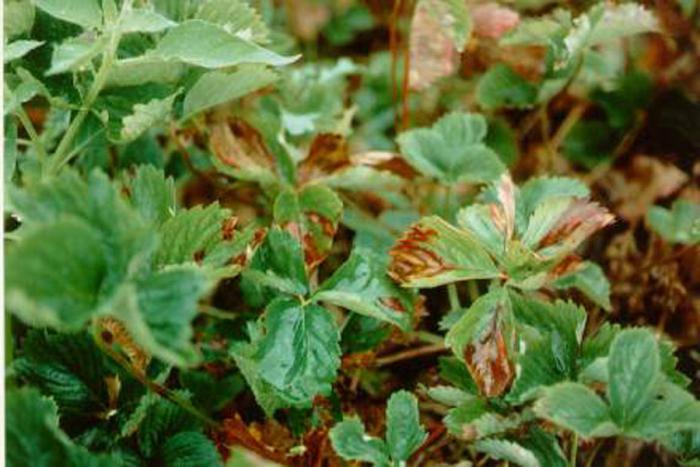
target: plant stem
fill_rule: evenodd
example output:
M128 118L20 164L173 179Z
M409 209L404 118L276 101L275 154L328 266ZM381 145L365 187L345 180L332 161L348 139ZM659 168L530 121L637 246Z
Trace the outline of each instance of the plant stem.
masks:
M94 80L88 92L78 113L70 124L59 144L52 158L48 164L48 175L56 174L62 166L68 162L76 154L70 151L71 146L91 108L105 85L111 69L114 63L118 46L121 38L122 33L120 27L121 20L126 13L131 10L133 0L125 0L118 19L111 27L110 35L107 46L102 55L102 61Z
M375 362L375 366L378 367L389 365L401 361L438 353L443 353L449 349L442 343L437 344L433 344L396 353L385 357L377 358Z
M442 336L425 331L419 330L414 333L415 337L419 340L431 344L444 344L444 340Z
M572 444L570 452L570 459L569 463L570 467L576 467L577 463L578 447L578 434L574 432L573 435L572 440Z
M205 424L216 429L220 429L220 424L197 409L190 401L183 399L169 389L151 380L141 371L137 370L118 352L103 340L97 329L93 333L93 338L100 350L121 366L126 371L148 389L162 397L177 405Z
M461 305L458 294L457 287L455 283L451 283L447 285L448 296L450 305L450 311L453 311L461 309Z

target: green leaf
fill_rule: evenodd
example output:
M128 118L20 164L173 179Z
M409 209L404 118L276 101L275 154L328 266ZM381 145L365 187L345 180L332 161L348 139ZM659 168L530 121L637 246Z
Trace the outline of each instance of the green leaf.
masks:
M247 40L251 40L258 43L268 43L270 32L262 17L250 4L243 0L205 0L200 3L196 13L195 18L219 25L228 31Z
M644 329L626 329L619 333L612 342L608 364L609 383L608 388L608 396L610 401L612 418L618 426L625 429L635 424L636 420L643 415L654 396L660 377L660 360L658 346L652 333Z
M221 460L218 451L210 439L200 432L183 431L165 440L159 456L165 466L170 467L180 466L203 467L209 467L221 464Z
M486 109L493 109L505 107L522 108L527 108L534 104L537 96L537 88L512 70L511 68L503 64L496 64L483 74L479 81L476 91L476 98L480 106Z
M335 425L330 431L329 435L333 448L339 456L346 460L357 460L371 463L375 466L389 466L390 464L386 446L382 440L367 435L363 424L359 419L354 418L347 419Z
M610 436L615 435L618 431L610 418L609 409L603 400L591 390L580 383L564 382L545 389L544 396L537 401L534 407L535 414L565 428L574 431L583 437Z
M245 384L243 378L240 373L234 372L220 378L205 371L183 371L179 372L179 380L182 387L192 393L192 400L195 405L206 409L210 412L218 411L222 409L245 389Z
M229 32L220 26L200 20L188 20L169 30L158 44L153 54L164 59L174 59L193 65L211 69L228 67L245 63L256 63L277 66L287 65L297 60L299 56L284 57Z
M107 273L108 264L103 253L99 234L82 220L66 218L32 230L19 242L8 249L5 266L7 267L6 290L7 307L25 322L33 326L43 326L64 330L75 330L81 328L90 318L96 310L100 288Z
M176 207L175 198L176 197L174 183L171 177L166 178L162 170L157 169L150 165L141 165L132 179L128 180L128 186L132 203L143 219L155 225L160 225L174 216ZM166 235L164 240L168 241L171 239Z
M391 323L404 330L410 330L413 312L413 298L411 294L397 286L385 273L385 265L371 251L360 248L355 248L346 262L342 265L324 282L313 296L313 300L330 303L370 317Z
M610 284L601 267L595 263L589 261L585 261L573 271L562 276L555 280L552 284L556 289L565 289L574 288L580 291L597 305L607 311L611 311L610 294Z
M23 344L23 355L13 363L13 368L18 376L40 389L57 403L62 415L69 414L80 417L86 414L101 414L106 415L109 410L109 401L105 379L110 373L107 368L105 358L88 334L50 334L44 330L31 330Z
M183 118L188 118L195 114L213 107L244 96L271 84L277 80L277 74L271 70L258 66L240 67L235 72L213 71L203 74L186 94L183 105Z
M519 151L516 132L504 118L494 118L489 120L489 126L487 135L485 141L486 145L498 154L504 164L510 167L514 165L519 156Z
M664 208L659 206L653 206L649 209L646 219L651 228L669 242L692 245L700 242L700 203L696 203L688 200L681 199L674 202L670 210Z
M253 306L262 306L278 295L278 291L296 295L305 295L308 291L308 281L304 265L304 259L301 244L288 232L279 228L272 228L267 234L263 243L256 251L247 269L243 270L241 286L246 300Z
M5 64L9 62L22 57L28 53L44 44L44 41L26 40L19 40L8 43L4 46L4 54L3 59Z
M97 0L34 0L37 7L43 10L50 15L65 21L79 25L85 28L97 28L101 26L102 22L102 12Z
M137 138L152 126L165 122L170 115L174 100L179 95L179 91L166 98L160 99L153 99L144 104L135 104L133 107L133 113L123 118L122 123L122 127L120 135L122 142L127 142L135 140Z
M562 149L566 157L570 160L588 169L591 169L599 164L606 162L610 159L619 141L618 133L605 122L591 119L592 120L581 120L569 131L562 145Z
M3 2L4 18L4 33L7 40L20 36L30 31L34 22L35 12L35 8L30 0L8 0Z
M477 394L478 390L475 383L463 361L455 357L440 357L438 361L439 363L439 373L441 378L470 394L474 395Z
M136 434L141 453L147 458L157 457L160 453L159 451L167 452L165 448L167 442L180 433L198 432L200 422L182 408L166 399L157 396L155 400L148 402L145 414L138 426ZM187 399L187 395L181 392L177 396ZM149 398L151 394L147 394L144 399ZM175 444L180 446L181 442Z
M530 450L515 442L503 439L488 439L476 442L475 447L478 451L486 453L493 458L510 462L523 467L541 467L541 464L534 453Z
M199 263L207 260L224 240L224 231L225 222L231 218L231 212L220 207L218 203L214 203L205 207L201 205L185 210L180 210L162 224L159 230L161 235L161 241L154 257L155 264L160 267L170 265L195 262Z
M487 124L482 115L454 112L441 118L430 128L422 128L404 132L397 138L402 153L408 163L425 176L433 177L445 182L452 183L459 181L475 183L493 181L506 169L496 154L483 143L487 133Z
M78 36L67 40L54 46L51 62L51 68L45 73L48 76L69 72L83 71L88 70L92 59L96 57L102 50L106 43L103 39L99 38L95 39L87 36Z
M161 15L154 11L142 8L138 8L128 11L119 24L120 30L124 33L134 33L138 32L145 33L152 33L159 32L172 27L178 24Z
M105 88L134 86L141 85L145 83L175 83L181 78L187 68L184 64L150 56L140 56L136 57L117 60L109 70Z
M634 425L624 430L626 434L645 439L661 439L675 432L683 430L700 430L700 402L692 394L673 384L666 382L661 385L660 390L656 392L654 399L647 403Z
M392 261L389 267L389 274L403 285L411 287L433 287L458 281L495 278L500 276L500 272L485 249L470 231L455 227L436 216L429 216L422 219L410 228L391 250Z
M6 436L7 456L6 461L8 466L17 467L28 465L44 466L77 465L88 467L108 467L122 463L118 457L104 454L95 454L76 444L59 428L59 420L56 405L51 399L41 396L37 389L26 387L9 391L6 395L6 417L7 429Z
M411 455L420 447L427 438L427 434L420 423L418 405L416 397L412 394L406 391L399 391L392 394L388 402L386 413L387 418L386 443L389 451L393 460L398 461L407 461Z
M261 377L283 393L285 398L296 406L309 407L315 395L328 395L340 364L339 330L329 311L317 305L301 305L297 300L280 297L271 302L265 313L265 325L266 333L261 342L257 357Z

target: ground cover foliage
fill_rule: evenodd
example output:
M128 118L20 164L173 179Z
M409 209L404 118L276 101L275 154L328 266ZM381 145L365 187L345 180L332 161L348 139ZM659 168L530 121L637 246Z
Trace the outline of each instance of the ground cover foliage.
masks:
M698 465L700 461L700 189L700 61L700 6L688 0L646 2L515 0L500 3L474 0L9 0L4 3L4 144L7 464L13 466L476 465Z

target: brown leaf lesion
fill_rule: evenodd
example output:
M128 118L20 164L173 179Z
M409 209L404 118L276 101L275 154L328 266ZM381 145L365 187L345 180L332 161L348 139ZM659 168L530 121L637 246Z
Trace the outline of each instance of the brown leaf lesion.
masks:
M136 343L129 332L121 321L112 317L102 317L97 320L97 326L100 330L101 339L108 345L112 345L117 344L128 359L133 369L141 374L145 374L146 369L152 357Z
M576 199L562 215L539 243L538 247L541 249L558 244L568 244L573 248L592 234L613 222L615 218L607 209L594 202L591 202L585 199Z
M509 357L508 346L504 335L499 325L499 311L497 310L490 326L477 341L466 346L464 353L464 359L471 374L481 393L488 397L495 397L505 393L514 378L515 372Z
M233 168L242 170L259 169L274 171L275 165L275 159L266 147L263 137L253 126L238 118L235 118L214 123L210 128L209 144L212 151L222 163Z
M389 276L401 283L409 282L415 279L430 277L451 270L454 266L448 265L437 253L424 246L439 234L436 230L416 224L411 227L389 252L391 262L388 271Z

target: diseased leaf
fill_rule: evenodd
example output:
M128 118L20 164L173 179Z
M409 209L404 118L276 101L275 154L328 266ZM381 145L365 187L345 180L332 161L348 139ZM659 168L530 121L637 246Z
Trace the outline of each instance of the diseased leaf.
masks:
M339 331L333 318L327 310L317 305L302 306L297 300L279 297L269 304L265 313L265 335L260 343L257 358L261 377L279 390L291 405L308 408L316 395L328 395L340 364Z
M388 402L386 412L387 419L386 442L389 453L394 461L407 461L411 455L423 444L427 437L427 433L420 424L419 417L418 404L415 396L406 391L399 391L392 394Z
M423 128L406 131L397 138L402 153L408 162L423 175L436 178L447 183L453 183L459 181L476 183L492 181L498 178L506 169L496 154L483 143L487 132L487 123L482 115L454 112L441 118L430 128Z
M391 323L404 330L410 329L413 312L413 298L410 293L400 289L397 285L386 276L385 266L373 252L359 248L355 248L346 262L335 271L333 275L322 284L313 296L314 301L327 302L367 316Z
M388 272L390 276L405 286L416 287L431 287L462 280L495 278L501 275L489 255L469 231L454 227L437 216L425 217L409 229L390 251L391 261Z
M278 66L286 65L297 60L299 56L285 57L277 54L237 35L232 34L223 27L201 20L195 19L186 21L170 29L160 41L152 53L159 58L178 60L193 65L213 69L229 67L246 63L254 63Z
M507 389L514 377L514 371L510 355L513 338L512 317L508 297L503 289L496 289L476 300L457 323L452 327L446 336L445 343L450 346L457 356L465 361L469 370L481 393L488 397L494 397L500 395Z

